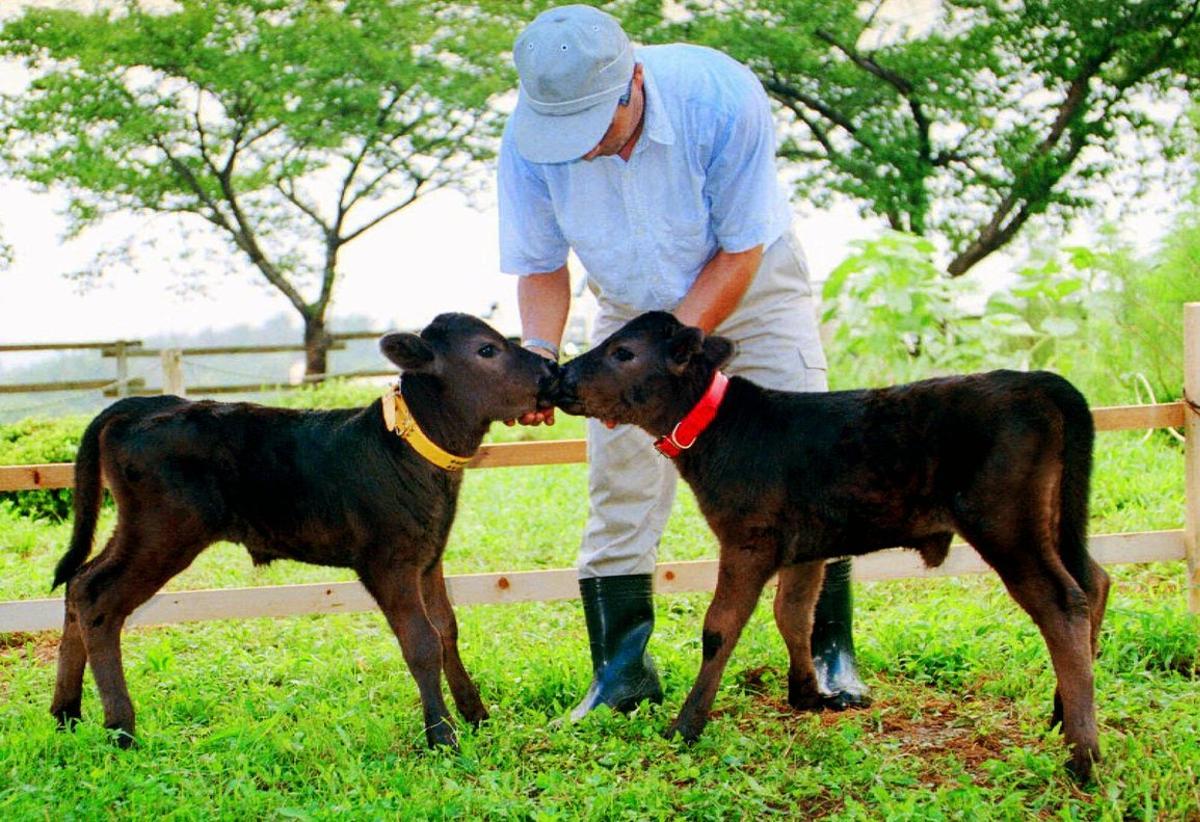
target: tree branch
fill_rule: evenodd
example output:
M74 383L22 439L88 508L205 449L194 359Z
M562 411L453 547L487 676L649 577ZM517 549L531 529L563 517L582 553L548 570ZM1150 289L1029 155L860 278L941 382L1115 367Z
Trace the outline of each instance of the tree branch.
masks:
M894 88L907 102L917 129L920 157L927 164L931 159L930 123L915 95L915 89L912 83L895 72L880 65L873 57L862 55L854 49L842 44L829 32L817 29L816 36L844 54L856 65L871 74L883 80Z
M280 193L301 211L313 220L326 236L332 234L334 230L329 223L324 220L314 207L302 201L295 192L293 182L289 179L285 181L276 180L273 185ZM285 189L284 182L288 183Z
M344 246L385 219L393 215L409 205L417 199L423 186L428 180L416 177L417 181L409 197L399 204L388 209L353 231L344 236L340 244Z
M364 139L360 150L354 158L344 178L339 191L337 214L334 224L339 231L346 214L353 206L355 201L346 202L346 197L362 163L372 146L376 144L378 137L378 130ZM398 89L389 101L380 109L375 121L376 129L381 129L391 112L402 97L402 93ZM390 145L399 136L394 134L387 139L386 143ZM407 133L407 125L400 130L400 134Z
M781 95L791 100L797 100L824 117L850 134L855 134L857 130L856 126L847 118L827 105L797 88L779 79L777 74L763 81L766 89L776 95ZM789 101L780 99L786 106Z
M227 232L236 244L272 285L279 289L302 315L306 314L307 306L303 298L266 257L257 243L253 232L240 208L230 180L236 151L231 151L231 157L223 171L218 171L204 148L202 139L201 156L206 165L214 172L221 187L225 203L229 206L236 226L222 213L217 202L209 197L203 186L187 165L174 155L158 134L152 138L172 166L209 210L211 215L200 214L213 224ZM197 111L196 119L198 131L203 132Z

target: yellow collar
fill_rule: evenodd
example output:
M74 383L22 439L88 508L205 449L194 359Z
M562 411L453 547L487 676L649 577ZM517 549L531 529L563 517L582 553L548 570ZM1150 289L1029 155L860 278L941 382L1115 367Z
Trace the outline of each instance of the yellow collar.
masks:
M422 432L401 394L399 382L386 391L382 397L382 410L386 426L404 440L426 460L443 469L456 472L468 465L473 457L463 457L454 455L439 447Z

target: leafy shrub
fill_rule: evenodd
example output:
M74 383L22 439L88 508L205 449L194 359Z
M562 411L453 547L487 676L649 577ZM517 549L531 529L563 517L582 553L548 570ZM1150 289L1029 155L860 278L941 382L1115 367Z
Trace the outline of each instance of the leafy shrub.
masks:
M1090 330L1092 348L1104 353L1099 364L1108 378L1125 386L1140 400L1164 402L1178 399L1182 395L1183 353L1182 308L1184 303L1200 301L1200 198L1193 194L1193 204L1178 217L1158 252L1146 258L1139 258L1127 247L1119 246L1078 257L1076 264L1106 285L1097 294L1097 306L1102 313ZM1145 386L1144 394L1134 386Z
M1198 191L1155 253L1141 258L1110 229L1093 247L1040 246L1015 273L1015 283L989 294L980 312L978 288L966 278L951 279L934 263L934 246L923 238L890 231L873 240L856 242L854 252L832 272L824 287L823 321L833 329L829 350L832 379L841 385L877 385L903 382L935 375L996 368L1053 369L1075 382L1093 403L1167 402L1182 396L1182 305L1200 298L1200 195Z
M934 263L934 245L924 238L889 230L877 239L853 243L857 250L832 272L823 289L825 306L821 320L834 326L830 355L836 363L831 373L858 384L875 385L905 382L929 376L1002 367L1022 369L1052 367L1062 354L1062 343L1078 334L1088 314L1086 281L1055 255L1019 270L1016 283L989 296L981 313L970 306L978 301L978 285L966 278L951 279Z
M823 288L823 322L834 323L832 355L836 360L848 360L857 377L869 384L903 383L940 368L951 370L955 365L979 361L978 336L971 334L961 304L971 286L967 281L950 279L933 263L934 245L919 236L888 230L879 239L853 242L854 252L832 271Z
M69 417L57 419L28 419L13 423L0 425L0 464L35 464L73 461L89 418L83 417ZM70 515L72 494L68 489L0 492L0 504L5 504L12 512L36 519L62 520Z

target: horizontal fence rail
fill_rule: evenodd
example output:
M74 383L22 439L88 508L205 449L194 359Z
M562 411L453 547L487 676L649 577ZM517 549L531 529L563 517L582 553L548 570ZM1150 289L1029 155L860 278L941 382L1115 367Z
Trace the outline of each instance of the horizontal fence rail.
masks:
M356 613L376 610L376 603L359 581L157 593L129 616L127 625L150 625L237 618L276 617L310 614ZM445 577L449 596L454 605L495 604L574 599L578 597L578 575L574 568L568 569L452 575ZM926 568L917 553L903 549L890 549L854 558L853 579L860 581L947 577L981 573L991 570L973 549L962 543L953 545L944 563L935 569ZM1092 557L1102 564L1138 563L1184 559L1183 530L1095 536L1088 541ZM0 633L40 631L61 628L65 611L61 597L0 602ZM715 588L718 564L716 560L658 563L653 586L658 593L710 592Z
M473 468L507 467L578 463L586 462L586 440L579 439L483 445L469 464ZM1184 425L1187 406L1183 401L1165 404L1104 407L1092 409L1096 427L1099 431L1137 430L1164 427L1180 427ZM73 463L49 463L11 466L0 466L0 491L65 489L73 487Z
M0 344L0 353L23 353L47 351L98 350L102 357L116 360L116 373L114 379L92 379L68 380L33 383L0 383L0 394L53 393L100 390L105 397L148 396L169 393L184 393L180 375L176 373L174 381L167 376L166 358L173 358L176 363L183 357L247 355L306 351L305 345L292 343L188 347L180 348L146 348L142 340L115 340L97 342ZM296 388L326 379L395 376L393 369L338 372L308 376L298 383L270 378L233 385L198 385L185 387L188 394L199 395L271 392ZM145 378L128 376L129 360L139 358L164 358L164 377L162 386L148 387ZM385 332L367 331L353 331L330 334L329 352L345 350L347 340L378 339Z

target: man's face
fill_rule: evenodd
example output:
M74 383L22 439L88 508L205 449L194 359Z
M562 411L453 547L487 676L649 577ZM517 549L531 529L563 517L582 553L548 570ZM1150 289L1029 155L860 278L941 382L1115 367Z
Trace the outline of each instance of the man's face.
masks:
M630 91L629 103L622 105L618 105L609 128L596 146L580 159L590 161L597 157L618 155L632 139L641 126L644 110L644 101L641 63L635 66Z

